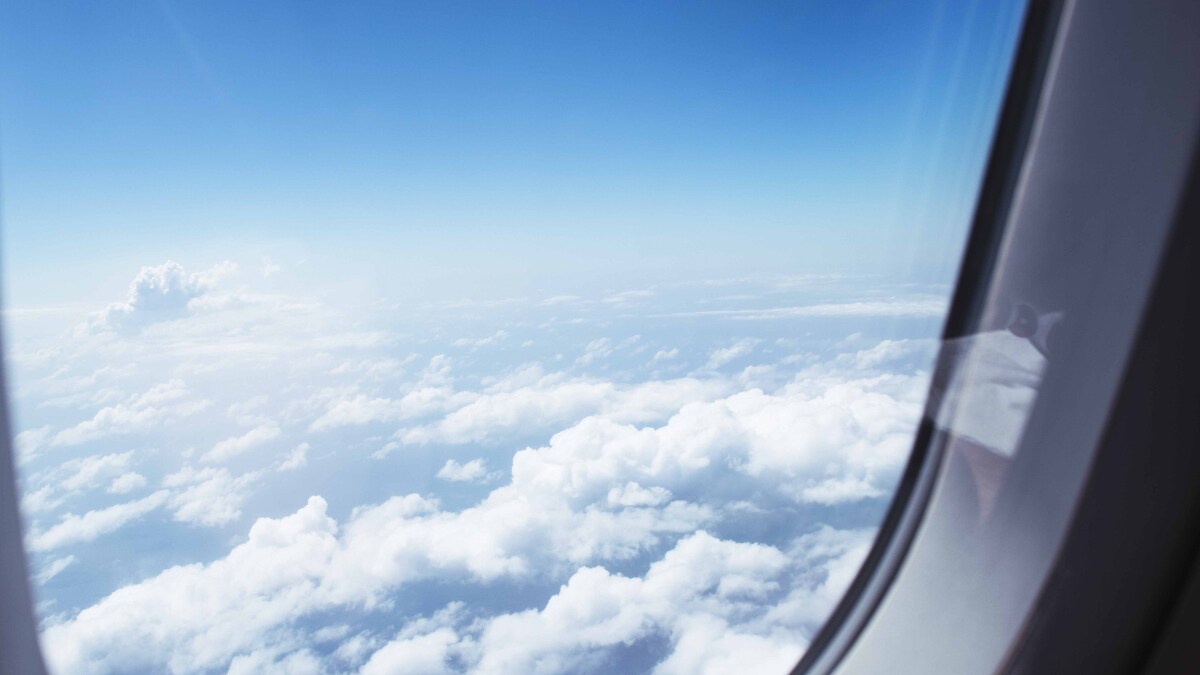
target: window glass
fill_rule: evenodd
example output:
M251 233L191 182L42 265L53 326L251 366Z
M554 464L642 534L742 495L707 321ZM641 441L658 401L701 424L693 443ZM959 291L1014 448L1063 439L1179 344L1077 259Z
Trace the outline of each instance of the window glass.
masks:
M676 673L786 672L796 661L862 562L909 452L1024 7L1016 2L563 3L0 2L0 78L5 358L30 567L44 651L53 672ZM1002 448L984 416L962 432Z

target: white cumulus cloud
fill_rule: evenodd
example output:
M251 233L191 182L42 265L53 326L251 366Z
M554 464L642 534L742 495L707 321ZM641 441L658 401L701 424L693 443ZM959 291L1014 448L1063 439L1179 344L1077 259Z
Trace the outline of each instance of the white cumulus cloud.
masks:
M460 444L484 441L516 431L527 432L561 425L595 414L626 421L651 421L665 417L689 402L711 398L727 390L728 383L690 378L650 382L623 387L609 381L583 377L570 378L560 373L545 374L537 367L525 369L494 384L486 390L470 397L470 402L456 408L434 423L403 428L394 435L402 443L420 445L432 443Z
M251 429L243 434L225 439L217 443L206 453L201 458L201 462L214 463L222 462L279 438L282 434L281 430L274 422L266 422Z
M743 338L730 346L716 350L711 353L708 361L706 367L710 369L717 369L737 359L741 358L750 354L759 341L751 338Z
M308 464L307 453L311 446L307 442L303 442L294 448L285 459L276 466L275 471L282 472L296 470L304 467Z
M461 464L453 459L449 459L435 476L441 479L453 482L481 482L490 478L484 459L478 458Z
M136 329L155 322L179 318L186 315L190 304L213 287L218 279L234 271L237 266L228 261L201 273L187 273L179 263L168 261L160 265L143 267L130 284L125 301L112 304L93 317L92 326L121 330Z
M146 479L142 474L135 472L128 472L119 476L112 481L107 492L114 494L125 494L140 489L146 485Z
M87 542L114 531L128 523L144 516L162 506L168 498L168 491L159 491L141 499L87 512L81 516L68 513L56 524L42 532L32 531L27 538L28 547L31 551L43 552L83 542Z
M213 526L223 525L240 517L242 506L247 496L247 488L261 478L261 472L252 472L235 477L227 468L209 467L197 470L189 466L165 478L163 482L164 487L176 489L169 499L176 520L200 525Z
M52 439L52 444L58 446L77 445L108 436L138 433L153 429L196 413L208 407L208 401L188 398L190 392L184 382L176 379L153 387L144 393L131 397L120 403L100 409L92 418L58 432Z

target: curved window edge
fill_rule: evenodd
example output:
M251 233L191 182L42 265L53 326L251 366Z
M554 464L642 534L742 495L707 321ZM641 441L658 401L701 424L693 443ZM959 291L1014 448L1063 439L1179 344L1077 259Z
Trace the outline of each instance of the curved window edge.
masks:
M997 249L1012 204L1018 197L1015 178L1030 151L1057 165L1105 176L1097 185L1127 177L1130 196L1149 171L1165 185L1147 210L1147 241L1139 254L1150 271L1137 274L1147 294L1134 291L1115 299L1125 313L1130 341L1116 366L1117 380L1094 398L1112 397L1106 414L1091 418L1098 437L1076 437L1081 486L1058 500L1069 512L1064 531L1042 544L1055 550L1018 632L992 667L995 672L1086 672L1146 666L1184 665L1189 650L1180 646L1178 625L1197 612L1198 594L1184 592L1200 551L1200 503L1193 497L1200 483L1194 452L1196 433L1194 381L1184 375L1197 372L1195 355L1185 351L1178 313L1195 294L1195 234L1187 228L1198 210L1197 151L1200 128L1193 95L1183 94L1156 100L1155 106L1126 105L1116 132L1088 120L1086 134L1110 133L1130 144L1138 140L1119 135L1120 125L1175 130L1173 147L1158 135L1159 147L1124 166L1091 169L1058 138L1029 136L1048 91L1074 89L1075 113L1080 100L1139 95L1152 100L1154 90L1179 91L1181 82L1200 87L1200 13L1183 2L1157 6L1097 2L1087 7L1075 31L1088 36L1067 49L1075 67L1102 62L1095 54L1103 36L1128 35L1118 47L1127 57L1150 44L1157 59L1126 59L1128 67L1105 72L1088 81L1058 82L1045 69L1051 58L1062 59L1065 28L1077 3L1033 3L1029 10L945 333L947 341L977 331L985 298L997 275ZM881 651L864 632L898 582L897 577L925 523L945 463L944 437L931 427L928 413L904 480L866 564L793 673L859 672L844 665L851 650ZM1049 204L1044 201L1024 207L1074 218L1077 230L1086 224L1086 202ZM1133 607L1101 592L1104 584L1132 577L1142 594ZM1156 523L1154 551L1139 557L1122 556L1147 523ZM925 649L967 649L947 644L955 637L934 630ZM1125 479L1138 462L1155 466L1132 482ZM1124 222L1125 238L1143 223ZM1178 53L1178 59L1163 67L1165 53ZM937 370L951 366L944 349ZM1118 620L1104 609L1120 611L1130 621ZM1127 505L1138 510L1134 518L1120 510ZM1109 620L1108 631L1095 632L1102 620ZM1155 497L1161 488L1170 491L1168 500ZM1028 505L1024 515L1034 517L1036 505Z

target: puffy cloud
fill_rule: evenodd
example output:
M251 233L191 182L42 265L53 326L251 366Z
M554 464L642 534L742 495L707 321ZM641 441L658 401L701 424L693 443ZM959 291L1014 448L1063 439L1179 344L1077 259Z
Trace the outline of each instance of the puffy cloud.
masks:
M869 533L846 533L827 528L801 538L790 552L764 545L720 540L704 532L684 536L641 577L626 577L595 566L579 567L543 608L471 621L461 605L454 605L428 619L414 620L369 657L362 672L456 672L465 666L473 672L574 672L596 652L665 634L672 646L656 672L738 672L726 648L751 647L755 666L786 668L800 655L803 634L815 629L829 603L813 608L802 606L802 599L832 597L849 579L838 566L851 570ZM296 513L280 519L258 519L245 542L214 563L174 567L140 583L126 587L44 632L46 652L57 672L116 672L166 670L183 674L227 667L234 672L314 665L315 656L292 645L305 643L295 624L303 618L333 607L360 604L400 582L398 574L359 576L361 569L406 566L415 574L449 561L430 557L418 564L410 551L434 540L389 536L412 520L439 516L435 505L412 495L355 513L343 530L327 515L324 501L315 497ZM337 658L354 663L374 641L360 634ZM454 531L441 535L445 554L454 555Z
M740 484L752 493L767 488L801 502L835 503L876 496L888 489L907 455L924 396L925 376L871 375L847 379L810 372L774 395L753 389L711 402L698 401L685 405L661 427L643 427L618 423L600 416L588 417L553 436L547 446L520 451L513 458L512 479L515 490L555 492L588 504L613 487L635 481L644 486L659 486L678 494L704 494L706 485L726 484L726 494Z
M446 663L450 648L460 639L453 629L445 627L424 634L393 640L372 655L360 670L361 675L438 675L450 672Z
M15 435L14 443L18 464L25 464L33 459L47 446L53 432L51 426L42 426L37 428L26 430Z
M227 469L210 467L198 470L188 466L165 478L163 482L164 487L177 489L170 499L170 505L174 511L174 518L179 521L209 526L223 525L240 517L241 507L245 500L247 488L261 477L261 472L253 472L234 477Z
M790 542L781 532L771 546L722 540L697 529L737 537L743 521L779 505L804 515L797 503L837 504L883 494L903 461L924 393L924 377L882 372L912 360L901 342L852 354L828 368L812 368L788 385L785 364L748 363L740 375L704 371L699 377L638 383L638 374L681 354L667 349L608 379L525 367L494 380L467 354L451 375L449 360L440 355L411 383L398 380L407 362L388 358L427 343L418 326L402 338L331 310L264 296L252 307L228 303L180 269L149 273L124 309L105 314L112 327L144 327L133 339L91 336L104 359L145 347L153 357L187 376L195 391L173 380L154 396L121 394L83 424L26 437L32 447L74 444L173 425L205 405L200 396L227 386L230 363L247 364L270 387L238 395L268 394L225 409L241 429L214 431L205 461L219 461L282 437L282 428L329 432L339 448L379 448L398 425L393 442L431 445L418 451L422 467L440 445L480 443L462 463L443 457L439 478L481 480L515 453L510 479L471 505L459 505L461 490L449 490L445 506L432 494L401 494L332 519L318 497L288 517L256 520L247 539L211 562L173 567L114 592L89 608L51 620L45 634L47 654L61 672L338 672L362 666L364 672L580 672L633 647L662 651L658 673L788 668L857 565L869 537L822 529ZM103 531L141 506L188 524L218 526L240 519L249 492L259 482L308 491L313 471L298 481L275 473L305 466L310 447L272 447L256 471L238 475L219 465L178 467L148 499L73 516L30 536L49 550ZM409 585L429 583L461 597L509 598L509 588L562 583L559 592L530 604L525 590L510 604L457 606L385 633L361 611L394 612ZM79 481L117 491L140 489L177 450L167 441L150 468L114 465ZM712 369L771 356L727 332L687 337L689 348L712 339ZM577 364L609 371L618 349L684 342L668 334L642 343L596 340ZM570 364L569 326L563 321L537 336L538 343ZM513 334L482 338L519 343L537 318L506 316ZM57 493L35 491L26 500L51 503ZM354 437L351 426L393 424ZM616 308L639 300L632 294L607 304ZM599 303L587 303L587 312L611 312ZM436 334L468 335L458 326ZM195 431L181 422L179 439ZM863 306L821 312L862 312Z
M569 378L560 373L546 374L536 367L526 369L505 380L501 380L466 404L453 410L436 423L401 429L394 436L401 443L420 445L434 443L460 444L485 441L502 434L519 430L525 433L574 421L589 415L599 415L623 421L651 421L667 416L688 402L711 398L728 389L728 383L687 378L663 381L653 381L626 387L608 381L589 378Z
M515 429L541 429L545 426L580 417L599 408L613 391L613 383L578 380L566 381L548 378L544 382L521 388L488 393L448 414L436 424L417 426L396 432L397 441L410 444L479 442L499 432Z
M872 347L852 353L839 356L837 360L843 363L849 363L857 370L885 369L898 372L909 372L915 367L919 369L926 369L932 366L938 342L932 339L918 340L895 340L885 339Z
M486 465L483 459L477 458L462 464L450 458L435 476L440 479L453 482L483 482L493 477L488 473Z
M794 634L779 630L763 635L739 631L721 618L702 614L698 616L689 616L678 622L673 631L677 638L672 654L655 668L656 675L735 675L748 672L786 672L796 664L807 644L801 643Z
M477 397L472 393L457 392L446 386L426 386L411 391L399 398L375 397L359 394L333 402L328 409L309 425L309 431L315 432L324 431L340 427L402 420L445 410L451 407L464 404Z
M27 476L26 485L42 485L36 490L29 490L23 496L22 504L26 511L32 513L54 509L70 497L112 479L108 492L114 494L122 494L142 486L145 480L138 474L126 471L131 464L134 452L128 452L88 456L65 461L61 465ZM140 479L141 483L133 484Z
M361 664L382 642L365 632L361 632L338 645L333 655L338 660L346 664L355 665ZM318 633L325 629L319 629Z
M446 662L452 655L452 648L456 651L461 647L459 643L461 638L457 627L469 618L466 606L463 602L453 602L428 617L422 617L409 621L393 638L380 647L380 640L372 640L370 658L360 671L361 675L401 673L424 674L451 672ZM361 639L361 634L339 647L339 651Z
M59 476L59 486L66 491L73 491L96 485L101 479L124 472L129 467L133 454L132 450L127 452L104 455L97 455L65 462L57 472Z
M296 470L307 466L307 453L311 446L307 442L303 442L294 448L287 457L276 466L275 471L282 472Z
M269 405L270 399L264 395L260 395L229 405L226 409L226 414L238 424L244 426L255 426L273 421L264 414L264 409Z
M727 347L715 350L710 355L706 367L715 370L735 360L748 355L753 351L754 347L758 344L759 340L750 338L744 338Z
M344 529L342 550L334 562L338 572L327 579L323 589L334 598L377 603L379 590L428 577L468 579L486 582L504 578L521 579L542 570L590 561L628 559L661 543L662 537L690 532L714 517L712 510L677 500L658 508L629 508L613 511L596 506L577 509L559 495L522 492L510 486L497 488L478 505L456 512L443 512L437 502L414 495L392 498L377 506L359 510Z
M658 486L650 488L644 488L635 482L631 481L624 485L611 488L607 495L606 501L609 506L620 507L657 506L667 502L671 497L671 492L665 488Z
M272 634L307 614L328 607L350 605L377 606L394 587L430 577L488 580L524 577L557 564L627 558L656 544L660 533L691 533L708 515L703 509L675 501L660 509L628 508L615 513L592 509L577 514L561 502L532 503L523 496L501 488L476 507L455 513L442 511L436 502L414 495L392 498L377 506L357 509L340 533L323 500L314 496L299 512L279 520L259 519L251 529L249 540L215 563L172 568L142 583L126 587L45 633L48 654L62 672L124 670L153 670L153 663L168 662L174 671L189 672L215 667L240 654L263 648Z
M108 492L112 494L125 494L140 489L146 485L146 480L144 476L136 472L127 472L114 479L108 488Z
M168 261L160 265L142 268L130 284L125 301L110 305L92 318L93 327L120 330L136 329L155 322L180 318L186 314L190 304L212 288L218 279L234 271L237 266L228 261L201 273L188 273L178 263Z
M217 443L206 453L201 458L202 462L213 463L222 462L246 452L254 448L270 442L280 437L282 433L281 429L273 422L265 422L240 435L228 438Z
M36 490L25 490L21 496L21 509L24 513L29 514L52 510L62 504L66 499L66 495L62 494L54 484L47 484Z
M864 528L843 530L824 526L800 537L787 549L790 559L806 561L799 577L785 597L769 610L765 617L767 622L807 627L815 631L834 608L857 573L877 534L873 528Z
M318 497L290 517L257 520L247 541L211 564L177 567L121 590L46 631L47 652L64 671L170 670L196 673L237 663L240 669L309 662L299 653L298 620L337 607L385 608L396 589L421 580L491 583L561 575L566 584L543 608L485 618L409 626L381 647L364 633L347 641L341 662L362 664L372 670L395 668L398 661L433 669L514 672L573 671L607 649L665 636L670 646L657 672L731 672L748 661L730 662L729 653L750 653L764 661L753 666L786 668L800 655L801 636L814 629L854 572L871 534L823 529L800 538L786 551L765 545L729 542L695 531L733 515L729 499L760 500L763 493L789 500L829 503L877 494L902 463L924 392L925 377L871 371L873 359L854 357L842 364L811 368L773 394L754 390L678 404L678 410L654 427L631 424L662 392L608 384L591 403L600 413L581 418L540 446L515 453L511 481L469 508L445 511L437 500L411 493L355 510L339 528ZM177 519L226 523L241 506L218 507L258 474L235 478L222 468L184 469L165 481ZM527 372L492 384L478 399L500 403L516 392L529 399L558 397L579 381ZM618 575L602 566L658 551L673 545L641 578ZM707 488L716 482L726 487L719 496Z
M666 635L670 648L655 673L712 673L785 672L799 657L805 642L794 626L779 616L774 622L766 619L790 572L791 560L779 550L769 546L720 540L702 531L682 539L641 577L626 577L596 566L579 568L543 608L495 616L471 625L442 616L409 624L394 639L374 653L363 672L408 672L385 670L403 664L405 656L420 664L422 673L462 672L452 663L464 663L468 671L482 675L512 673L546 674L590 671L602 664L607 650Z
M91 541L105 534L115 531L129 522L142 517L162 506L168 498L168 491L161 490L141 499L87 512L83 515L67 514L56 524L43 532L31 531L27 539L27 546L31 551L42 552L78 543Z
M663 361L672 360L678 357L679 353L680 353L678 348L674 348L667 350L660 350L655 353L651 360L651 363L658 363Z
M174 566L147 580L120 589L66 621L47 628L42 634L45 653L54 672L163 672L186 673L201 672L229 664L235 657L268 648L274 632L311 609L314 583L328 565L336 544L336 525L325 513L324 501L315 498L305 507L285 519L260 519L251 527L248 540L234 548L227 556L207 565Z
M199 412L209 406L206 400L193 400L188 398L189 390L182 380L172 380L156 386L142 394L133 396L118 404L100 409L91 419L58 432L52 439L52 444L59 446L77 445L108 436L140 433L169 423Z

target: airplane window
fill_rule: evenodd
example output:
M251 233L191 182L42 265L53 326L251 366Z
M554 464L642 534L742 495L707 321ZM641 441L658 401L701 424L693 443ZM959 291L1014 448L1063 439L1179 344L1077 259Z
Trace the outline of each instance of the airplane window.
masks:
M5 361L25 542L43 654L52 673L605 673L786 672L796 663L858 570L889 504L931 390L939 426L969 445L981 513L993 508L1067 313L1039 296L1006 304L989 329L953 341L954 368L933 374L935 355L1025 7L999 0L844 3L537 3L93 2L0 3L0 99Z
M1194 358L1179 318L1195 300L1196 132L1200 111L1200 6L1181 1L1152 7L1138 3L1044 3L1031 6L983 191L961 280L934 373L918 444L925 459L902 486L912 498L898 501L865 573L796 670L809 673L891 673L899 662L905 672L1188 672L1195 669L1196 650L1183 650L1166 635L1194 626L1196 602Z

